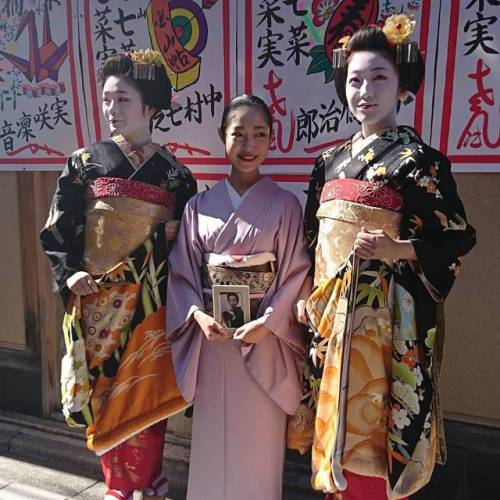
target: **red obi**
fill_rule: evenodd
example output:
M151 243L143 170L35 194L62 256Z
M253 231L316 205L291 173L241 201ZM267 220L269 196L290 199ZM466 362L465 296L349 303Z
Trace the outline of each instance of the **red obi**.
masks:
M323 188L321 196L321 203L336 199L357 203L373 207L391 210L397 212L401 211L403 204L403 198L397 191L379 182L364 181L353 179L336 179L331 181L326 182Z
M163 188L150 184L144 182L112 177L100 177L90 182L87 190L87 194L90 199L96 199L106 197L128 197L164 206L171 210L175 208L175 195Z

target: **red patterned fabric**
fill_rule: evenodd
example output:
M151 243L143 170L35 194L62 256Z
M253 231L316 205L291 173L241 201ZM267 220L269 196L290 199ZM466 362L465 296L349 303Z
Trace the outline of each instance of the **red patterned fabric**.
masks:
M380 478L364 476L353 473L343 469L343 474L347 481L348 485L345 491L334 494L327 494L324 499L325 500L387 500L386 485L386 480ZM408 497L407 497L401 500L408 500Z
M321 196L321 202L337 199L353 202L373 207L386 209L394 211L400 211L403 205L403 198L398 192L382 183L352 179L337 179L328 182L324 185Z
M120 178L108 177L100 177L90 182L87 191L89 198L94 199L105 197L128 197L137 199L161 205L173 210L175 205L175 195L172 193L160 187L147 183Z
M167 420L163 420L139 433L128 440L100 456L101 466L107 487L116 490L127 491L149 487L162 471L162 461L165 435Z

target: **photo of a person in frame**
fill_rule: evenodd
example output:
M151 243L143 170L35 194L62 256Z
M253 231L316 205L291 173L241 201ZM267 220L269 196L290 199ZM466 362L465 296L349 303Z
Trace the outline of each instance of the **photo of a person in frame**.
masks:
M221 313L222 318L222 322L223 326L228 327L226 328L231 328L231 324L234 320L234 316L232 312L228 310L226 310Z
M226 298L227 302L230 307L229 311L232 315L229 326L232 328L238 328L244 324L244 316L242 308L239 305L240 299L238 293L230 292L226 294Z

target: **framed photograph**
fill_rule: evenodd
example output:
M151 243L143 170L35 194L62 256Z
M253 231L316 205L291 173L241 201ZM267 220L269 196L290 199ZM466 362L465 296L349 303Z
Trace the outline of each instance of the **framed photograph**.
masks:
M213 301L213 308L214 318L230 332L233 333L237 328L250 321L250 307L249 286L245 285L212 285Z

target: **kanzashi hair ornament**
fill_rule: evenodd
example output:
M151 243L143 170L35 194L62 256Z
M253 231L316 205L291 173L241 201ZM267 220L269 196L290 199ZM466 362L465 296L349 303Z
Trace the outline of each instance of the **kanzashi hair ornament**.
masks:
M396 64L399 65L405 63L415 63L418 59L418 52L419 54L418 44L415 42L406 42L395 46L396 54Z
M406 14L394 14L387 18L382 29L385 36L389 43L395 47L396 64L413 63L418 60L418 44L410 40L416 26L416 21L412 19Z
M410 41L410 38L415 29L416 22L405 14L396 14L388 17L385 22L382 30L389 44L395 48L395 60L396 64L415 63L418 59L419 50L416 42ZM350 36L345 36L338 41L343 46L332 51L332 65L335 70L344 67L350 54L348 47Z
M348 52L347 48L350 38L349 34L339 39L339 43L343 46L333 50L332 57L332 68L337 69L345 66L347 61L348 56Z
M132 78L136 80L147 80L151 81L155 80L156 72L156 67L163 65L162 56L158 51L150 49L145 49L129 52L123 52L122 55L128 58L132 61ZM103 75L102 68L98 68L98 83L103 83Z

